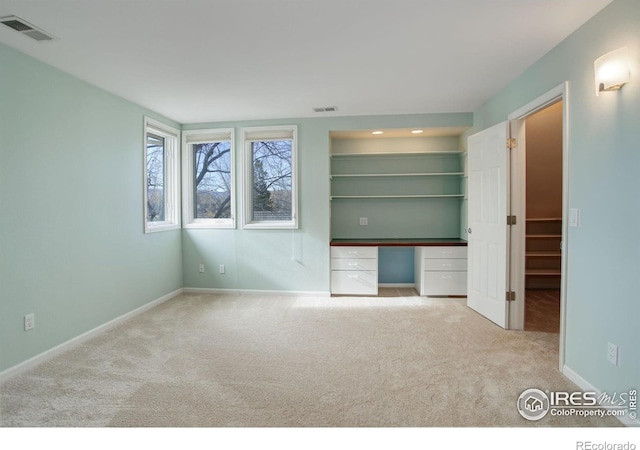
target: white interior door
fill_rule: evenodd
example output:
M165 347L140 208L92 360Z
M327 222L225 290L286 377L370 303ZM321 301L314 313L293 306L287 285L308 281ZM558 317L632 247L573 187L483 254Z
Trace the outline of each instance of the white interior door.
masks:
M469 137L467 162L468 170L468 306L503 328L507 328L508 304L506 300L507 282L507 222L508 178L507 121L499 124Z

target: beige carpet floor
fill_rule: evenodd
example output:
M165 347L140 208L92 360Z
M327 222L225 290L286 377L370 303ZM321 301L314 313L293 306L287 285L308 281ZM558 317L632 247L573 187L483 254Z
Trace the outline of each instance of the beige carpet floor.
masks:
M303 298L243 295L182 295L170 300L0 386L0 425L7 427L431 427L620 426L616 418L546 417L538 422L524 420L516 410L517 397L527 388L574 391L579 389L558 372L558 335L553 333L504 331L466 307L466 299L432 299L416 297L412 290L375 297Z

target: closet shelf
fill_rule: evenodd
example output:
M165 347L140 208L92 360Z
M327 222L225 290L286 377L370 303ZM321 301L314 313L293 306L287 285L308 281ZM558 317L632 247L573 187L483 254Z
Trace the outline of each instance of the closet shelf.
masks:
M555 239L560 238L563 236L560 234L528 234L527 233L526 238L543 239L548 239L550 238Z
M560 257L562 256L561 252L557 251L559 252L526 252L526 257Z
M561 222L562 220L562 218L552 217L550 218L527 218L526 221L529 222Z
M530 276L560 276L561 274L561 270L559 269L528 269L525 271L525 275Z

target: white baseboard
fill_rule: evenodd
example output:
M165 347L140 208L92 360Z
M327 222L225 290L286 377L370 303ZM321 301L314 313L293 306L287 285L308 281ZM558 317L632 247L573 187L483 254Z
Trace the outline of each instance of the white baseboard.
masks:
M83 343L96 336L130 319L135 316L160 304L182 293L184 289L178 289L146 304L82 334L52 348L10 368L0 372L0 383L27 371L48 360L78 345Z
M330 293L321 291L286 291L264 290L232 289L206 288L184 288L183 291L186 294L228 294L241 295L245 294L252 295L276 296L297 297L330 297Z
M577 385L584 391L595 392L599 396L602 392L586 380L580 375L572 369L564 364L562 372L566 377ZM637 419L635 420L630 419L627 415L623 416L615 416L619 421L626 426L635 427L640 427L640 420ZM606 409L607 407L605 404L604 406Z
M415 284L413 283L379 283L378 287L387 288L415 288Z

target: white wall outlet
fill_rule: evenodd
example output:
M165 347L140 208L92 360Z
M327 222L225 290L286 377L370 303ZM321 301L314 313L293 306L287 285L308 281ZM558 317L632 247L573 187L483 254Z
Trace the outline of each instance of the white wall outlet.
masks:
M25 331L32 330L35 326L35 314L31 313L24 316L24 327Z
M608 361L614 365L618 366L618 346L609 342L607 346L607 357Z
M367 226L368 224L368 218L364 217L361 217L359 220L359 224L362 226Z
M204 273L205 269L205 268L204 264L199 264L199 273Z
M225 272L225 265L223 264L222 263L219 267L219 272L220 274L224 274Z

